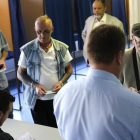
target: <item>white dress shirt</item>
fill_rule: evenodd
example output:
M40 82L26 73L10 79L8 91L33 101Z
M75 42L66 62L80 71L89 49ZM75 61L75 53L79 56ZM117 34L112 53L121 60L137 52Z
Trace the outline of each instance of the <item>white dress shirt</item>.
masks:
M62 138L65 140L140 140L140 95L123 86L122 85L115 75L105 71L94 69L90 69L86 77L79 79L80 80L70 82L63 87L54 98L54 113L57 121L58 129Z

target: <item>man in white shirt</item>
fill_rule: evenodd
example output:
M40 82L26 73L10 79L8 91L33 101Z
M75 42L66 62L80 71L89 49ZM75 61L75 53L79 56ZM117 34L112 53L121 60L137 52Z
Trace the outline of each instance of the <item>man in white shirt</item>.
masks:
M118 27L122 30L124 31L122 22L115 17L112 16L105 13L107 8L105 5L105 1L103 0L95 0L93 3L92 8L93 6L93 11L94 15L91 16L86 20L84 30L83 28L82 34L82 38L84 42L83 51L83 55L87 64L88 64L87 48L88 40L90 32L96 27L102 24L109 24L114 25Z
M24 84L23 90L24 96L24 101L26 106L31 109L32 116L35 123L39 124L53 127L57 127L55 119L53 112L53 99L55 95L67 81L70 76L71 76L72 72L72 67L70 62L72 58L68 50L68 46L65 44L59 41L52 38L51 39L51 35L54 29L51 19L47 16L46 15L40 17L36 19L35 24L35 30L38 38L24 45L21 49L21 53L18 65L19 65L19 67L17 73L18 77Z

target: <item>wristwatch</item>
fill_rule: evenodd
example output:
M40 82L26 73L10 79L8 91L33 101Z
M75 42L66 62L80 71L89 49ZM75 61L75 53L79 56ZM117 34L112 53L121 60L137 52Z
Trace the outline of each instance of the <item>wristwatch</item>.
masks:
M34 89L35 89L35 88L37 84L33 82L32 82L30 87Z
M64 85L62 81L58 81L61 83L61 87Z

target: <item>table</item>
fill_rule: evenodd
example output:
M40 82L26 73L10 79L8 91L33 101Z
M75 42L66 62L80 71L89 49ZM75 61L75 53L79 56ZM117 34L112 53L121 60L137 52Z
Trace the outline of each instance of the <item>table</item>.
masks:
M27 132L29 132L32 137L36 140L62 140L62 139L59 134L58 129L54 128L41 125L29 123L15 120L11 119L7 119L4 123L1 128L2 128L2 130L8 133L16 139L20 137L26 133Z

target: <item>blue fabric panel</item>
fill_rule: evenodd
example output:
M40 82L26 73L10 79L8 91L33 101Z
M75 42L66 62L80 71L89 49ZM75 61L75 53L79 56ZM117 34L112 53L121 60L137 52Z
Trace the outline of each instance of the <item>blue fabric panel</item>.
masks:
M126 22L126 18L125 7L125 1L123 0L112 0L112 15L116 17L123 22L124 28L126 35L128 35L128 33L127 26L128 26Z
M9 0L10 11L11 23L12 31L13 47L16 59L15 62L16 60L16 64L18 63L20 52L19 48L27 42L26 37L24 26L23 22L22 17L21 9L20 0Z
M71 4L71 0L45 0L46 12L47 14L52 20L54 28L54 31L52 35L53 38L63 42L67 44L69 47L70 52L75 51L76 46L75 48L74 35L72 25L72 17Z
M85 24L86 19L93 14L92 7L92 1L90 0L75 0L75 12L76 20L77 28L77 32L79 35L78 43L79 45L79 50L82 50L83 48L83 41L81 37L81 34Z
M7 56L6 60L13 58L14 54L13 56L13 52L8 52L8 56Z

